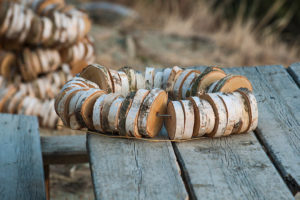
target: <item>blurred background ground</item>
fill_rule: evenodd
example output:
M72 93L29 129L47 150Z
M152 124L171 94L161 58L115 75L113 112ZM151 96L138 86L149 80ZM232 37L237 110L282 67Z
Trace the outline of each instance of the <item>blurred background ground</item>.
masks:
M263 1L253 0L228 0L224 1L218 0L165 0L114 0L104 4L103 1L90 1L68 0L67 2L85 9L93 20L92 32L95 42L97 53L97 63L116 69L126 65L142 70L147 66L162 67L204 65L218 65L222 67L235 66L246 66L280 64L287 66L292 63L299 61L300 50L299 45L300 22L299 1L285 0L267 0ZM58 165L51 166L51 199L93 199L93 191L89 168L88 164L66 166ZM117 7L122 5L127 7Z

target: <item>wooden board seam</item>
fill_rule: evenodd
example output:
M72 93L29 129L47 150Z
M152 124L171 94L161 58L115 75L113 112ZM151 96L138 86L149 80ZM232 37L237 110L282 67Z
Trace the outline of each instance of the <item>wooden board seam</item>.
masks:
M272 164L273 164L276 170L283 180L285 184L286 184L290 191L293 195L296 195L298 191L297 188L298 187L296 182L292 176L286 172L284 173L288 175L286 177L283 173L285 170L283 166L281 165L279 161L276 161L276 156L270 151L267 143L265 143L261 133L259 133L260 131L258 127L257 129L253 131L256 138L264 151Z
M180 175L181 177L187 192L190 200L195 200L197 199L192 185L190 179L188 171L187 171L185 166L184 168L184 162L176 145L175 146L175 142L171 142L176 158L176 161L180 169Z
M292 78L292 79L299 88L300 88L300 84L297 80L297 76L295 72L294 72L290 67L286 69L288 73Z

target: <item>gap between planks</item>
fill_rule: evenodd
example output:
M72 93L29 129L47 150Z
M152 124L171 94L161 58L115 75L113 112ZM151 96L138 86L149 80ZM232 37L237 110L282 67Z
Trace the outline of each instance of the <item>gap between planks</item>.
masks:
M263 128L259 126L258 127L254 132L255 137L256 137L260 144L263 148L266 154L273 165L282 179L289 189L292 194L295 195L299 192L299 186L296 179L294 179L293 174L289 173L292 171L285 169L287 168L283 165L287 163L286 162L282 163L282 158L280 155L276 155L276 152L273 151L274 148L272 146L273 142L269 143L266 139L265 136L260 129L260 128ZM290 74L292 73L296 74L292 68L286 69L282 67L283 68L282 72L286 71L286 78L287 78L291 81L291 85L295 83L296 88L298 88L299 87L297 79ZM242 68L232 68L230 69L226 69L225 68L226 72L236 73L240 72L240 74L248 76L248 72L250 76L249 70L243 71L246 69ZM257 66L256 65L255 70L257 74L263 75L263 73L267 68L264 67L280 67L278 66ZM272 86L273 89L273 83L271 83L269 79L265 81ZM275 94L279 95L278 98L281 98L279 93L276 90L273 95ZM277 74L280 70L275 70ZM259 91L258 93L260 93L260 88L255 92ZM247 77L253 82L252 78ZM286 98L281 101L286 101ZM290 106L285 108L290 109ZM274 86L274 89L276 89L276 86ZM259 102L259 96L258 98L258 104ZM276 100L280 102L280 99ZM282 128L282 131L284 131L284 128ZM295 120L297 119L294 116ZM293 114L293 111L292 113L289 114ZM291 104L294 105L296 104Z
M292 79L299 88L300 88L299 75L298 77L297 73L292 67L298 66L300 69L300 63L295 63L291 65L287 68L286 69L286 70L288 73L292 78Z
M189 200L195 200L197 199L192 185L190 179L188 172L186 169L185 165L184 167L184 162L176 145L175 146L175 142L171 142L173 149L174 152L176 157L176 161L180 169L180 174L187 192L189 197Z
M273 164L278 173L284 181L284 182L287 186L291 192L294 196L297 194L297 184L295 180L294 180L292 176L285 177L281 170L279 169L283 167L284 166L280 166L280 162L276 161L278 162L275 161L276 156L272 154L272 151L270 151L267 143L265 143L258 132L260 132L260 130L258 128L253 131L256 138L264 151L272 164Z

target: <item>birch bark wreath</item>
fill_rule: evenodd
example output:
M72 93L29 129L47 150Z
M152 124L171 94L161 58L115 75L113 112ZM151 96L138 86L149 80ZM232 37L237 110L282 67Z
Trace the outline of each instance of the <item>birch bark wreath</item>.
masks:
M55 102L55 110L66 126L76 129L87 128L105 133L110 132L129 137L155 137L160 131L164 123L170 139L187 139L202 136L218 137L249 132L257 128L258 116L257 102L252 92L252 85L246 77L237 75L227 74L218 67L208 67L202 74L199 70L189 69L183 69L177 66L164 69L146 68L144 75L140 72L136 71L129 67L124 67L117 71L97 64L90 64L78 76L67 82L58 95Z

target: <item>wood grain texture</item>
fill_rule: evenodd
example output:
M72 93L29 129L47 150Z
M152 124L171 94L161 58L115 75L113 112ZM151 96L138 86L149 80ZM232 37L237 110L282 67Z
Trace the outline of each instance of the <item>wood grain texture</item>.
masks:
M10 200L21 199L46 199L43 168L41 149L38 128L38 122L36 117L17 115L1 114L0 117L0 149L1 147L0 156L0 199Z
M253 133L224 137L216 139L206 138L202 140L174 144L175 151L179 161L183 167L183 173L186 178L188 187L192 194L192 199L280 199L293 199L292 195L261 147Z
M228 69L228 71L247 76L252 83L254 88L254 93L258 102L259 118L258 127L256 132L258 137L265 147L267 152L270 156L291 190L294 194L300 191L300 102L300 91L292 78L287 72L283 66L258 66L260 67L250 68L249 67Z
M300 86L300 62L296 63L295 63L289 66L289 68L287 69L289 73L292 77L298 86L299 88Z
M188 196L181 178L175 155L170 142L151 142L136 140L105 137L93 134L88 134L87 139L87 143L90 159L90 165L92 173L95 195L96 199L183 199L187 199Z
M82 135L58 136L42 136L41 139L41 144L44 164L66 164L81 163L88 162L88 157L86 149L86 134L80 134Z

